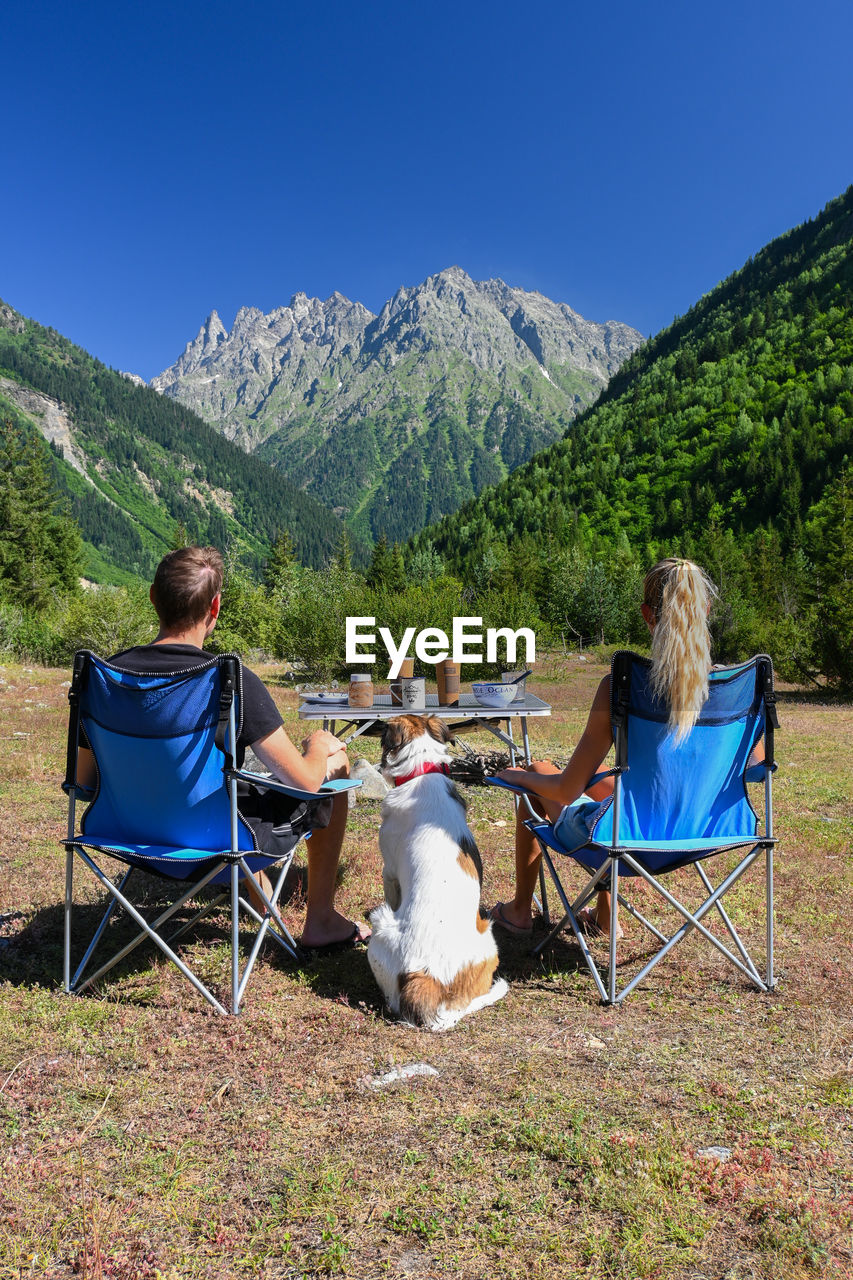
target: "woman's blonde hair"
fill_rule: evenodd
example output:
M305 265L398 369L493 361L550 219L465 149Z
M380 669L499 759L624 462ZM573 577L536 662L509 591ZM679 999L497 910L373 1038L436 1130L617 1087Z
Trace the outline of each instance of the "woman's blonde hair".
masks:
M655 565L646 576L644 582L644 603L654 612L655 624L652 634L652 662L651 687L654 694L665 700L669 709L669 725L677 744L685 739L695 724L708 695L708 675L711 668L710 641L708 618L711 601L717 594L714 585L698 565L686 559L667 558Z

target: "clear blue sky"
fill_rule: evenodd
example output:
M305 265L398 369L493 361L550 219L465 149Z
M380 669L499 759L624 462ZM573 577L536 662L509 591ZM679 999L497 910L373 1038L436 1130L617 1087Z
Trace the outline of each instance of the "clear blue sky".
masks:
M241 304L270 310L300 291L324 297L336 289L376 311L395 290L456 262L479 280L493 275L567 303L592 320L622 319L649 335L663 327L771 238L812 215L853 181L853 6L846 0L720 0L713 6L677 2L456 0L414 5L384 0L297 6L288 0L146 0L6 0L2 19L4 144L0 156L0 298L84 346L108 364L150 377L174 361L214 307L228 327Z

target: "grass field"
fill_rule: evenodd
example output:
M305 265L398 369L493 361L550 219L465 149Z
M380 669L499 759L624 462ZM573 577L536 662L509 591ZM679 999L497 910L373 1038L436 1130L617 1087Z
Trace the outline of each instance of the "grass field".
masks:
M776 801L777 993L763 997L706 947L690 942L661 964L623 1008L602 1008L575 946L563 942L535 961L519 943L500 944L509 996L442 1037L419 1033L386 1020L363 950L291 966L267 949L239 1020L217 1017L174 970L142 948L96 995L70 999L61 993L64 801L58 788L64 765L67 671L0 668L2 775L0 915L0 1280L13 1277L302 1277L692 1277L710 1280L853 1275L853 1045L851 1009L851 708L792 691L781 694ZM541 670L534 689L554 705L554 718L533 724L534 753L565 757L580 731L601 666L553 660ZM381 896L377 803L360 802L352 812L337 903L362 919ZM486 904L507 895L512 882L512 804L493 789L469 788L469 818L484 858ZM735 898L735 920L761 957L761 878L755 867ZM226 954L211 929L189 951L202 974L214 982ZM376 1089L369 1082L393 1066L425 1062L438 1072ZM296 694L274 683L273 692L297 739ZM620 960L642 954L638 927L627 923ZM302 918L297 894L284 911L298 935ZM700 1154L714 1145L731 1151L723 1162ZM78 902L96 897L79 882Z

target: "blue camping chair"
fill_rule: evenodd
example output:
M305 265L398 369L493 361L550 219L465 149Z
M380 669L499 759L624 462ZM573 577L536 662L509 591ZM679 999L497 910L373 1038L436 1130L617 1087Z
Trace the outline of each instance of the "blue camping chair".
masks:
M293 958L298 949L276 906L297 844L283 859L259 852L252 830L237 812L237 780L253 781L302 801L324 800L329 793L359 786L359 782L327 782L316 794L234 768L233 755L239 732L242 670L236 655L221 655L179 674L138 675L85 651L75 654L69 700L71 708L64 789L69 797L66 858L64 989L76 994L91 986L146 939L151 940L220 1014L228 1011L173 949L176 940L225 901L231 900L231 1013L239 1013L246 986L265 939L272 938ZM71 973L73 870L76 855L110 894L111 901L72 978ZM149 924L128 896L130 880L141 869L182 885L178 898ZM84 975L118 905L138 924L140 932L94 972ZM77 757L82 729L94 754L98 774L94 791L88 792L77 784ZM159 931L176 912L209 885L223 890L204 904L167 939ZM251 889L264 904L263 915L239 892L253 871L280 867L270 898L253 880ZM254 941L241 975L239 951L240 909L257 925ZM115 884L95 858L119 860L128 868ZM76 804L80 799L89 802L76 831Z
M614 775L614 797L604 807L578 800L578 816L589 813L588 833L569 849L555 837L553 825L536 817L525 822L537 839L565 914L535 951L540 952L569 924L605 1004L623 1000L665 955L694 930L704 937L762 992L773 989L773 863L772 774L774 770L774 729L778 727L771 658L761 655L737 666L715 669L709 677L709 696L689 737L676 747L667 726L667 709L649 690L650 662L627 650L614 654L611 671L611 719L615 750L615 768L599 774L587 784ZM762 978L720 900L760 855L765 854L766 960ZM616 902L647 929L661 946L647 963L617 994L616 981ZM590 952L576 915L600 889L611 891L611 922L607 986ZM685 921L670 937L663 933L618 892L622 877L639 877L654 889ZM684 905L662 881L670 872L693 865L707 895L695 911ZM573 859L589 875L579 895L570 902L558 876L552 853ZM744 851L738 862L714 889L703 865L706 860ZM747 792L746 783L763 781L765 794L763 835ZM737 953L713 934L702 920L715 908ZM749 768L750 754L764 736L765 761Z

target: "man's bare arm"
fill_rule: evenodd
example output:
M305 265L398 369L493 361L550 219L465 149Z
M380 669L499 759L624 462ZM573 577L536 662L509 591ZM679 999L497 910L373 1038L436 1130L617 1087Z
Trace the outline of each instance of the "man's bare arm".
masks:
M304 740L302 755L289 738L283 727L279 727L272 733L251 745L253 751L270 772L280 780L310 791L317 791L326 777L339 772L341 756L345 760L345 745L326 730L318 730Z
M97 773L94 754L89 748L78 747L76 780L78 785L90 790L94 790L97 780Z

